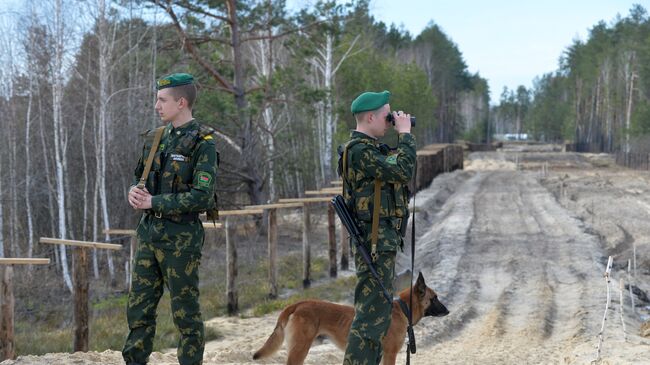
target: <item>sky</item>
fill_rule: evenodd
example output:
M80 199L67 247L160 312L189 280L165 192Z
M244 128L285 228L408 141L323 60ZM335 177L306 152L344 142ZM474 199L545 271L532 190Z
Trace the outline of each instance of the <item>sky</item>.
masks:
M650 6L643 0L629 1L621 0L429 0L371 0L370 11L376 20L389 24L393 23L409 31L415 37L432 21L439 26L456 43L464 58L470 73L478 73L489 82L492 104L497 104L504 87L515 89L521 84L531 89L535 77L557 70L561 54L576 38L587 40L589 29L602 20L610 25L618 14L625 18L634 4L640 4L650 11ZM289 7L300 7L310 4L310 0L286 0Z

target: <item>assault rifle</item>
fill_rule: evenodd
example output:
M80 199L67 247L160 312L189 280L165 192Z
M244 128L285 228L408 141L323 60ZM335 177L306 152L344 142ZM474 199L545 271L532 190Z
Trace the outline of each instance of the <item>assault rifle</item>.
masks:
M337 195L330 201L334 208L342 223L355 243L357 251L361 254L364 261L368 266L370 270L380 287L386 300L391 303L393 300L380 279L378 274L366 249L363 245L363 232L350 212L342 196L341 195ZM414 332L412 326L412 319L410 311L407 305L400 299L398 299L398 303L406 316L409 324L407 329L409 340L409 347L411 354L416 352Z

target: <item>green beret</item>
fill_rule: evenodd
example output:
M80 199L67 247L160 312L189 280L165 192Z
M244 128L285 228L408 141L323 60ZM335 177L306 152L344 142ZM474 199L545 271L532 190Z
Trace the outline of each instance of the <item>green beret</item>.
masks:
M157 89L160 90L166 88L180 86L189 84L193 84L194 80L192 74L182 73L176 73L164 77L157 81Z
M360 95L352 102L351 107L351 113L356 114L362 112L376 110L380 108L389 102L390 92L386 90L382 92L365 92Z

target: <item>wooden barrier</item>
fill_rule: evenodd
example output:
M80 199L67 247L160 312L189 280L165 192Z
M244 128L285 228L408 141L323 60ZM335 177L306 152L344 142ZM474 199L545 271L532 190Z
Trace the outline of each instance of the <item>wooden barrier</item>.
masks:
M328 241L329 263L329 269L330 277L334 278L337 277L337 258L336 223L335 214L333 207L330 203L333 198L327 197L319 197L315 198L293 198L279 199L279 203L304 203L306 210L308 204L324 203L328 203ZM310 280L310 274L309 270L310 264L310 252L307 232L310 232L310 227L307 225L303 225L303 281L304 287L308 287ZM303 213L303 222L308 222L308 209L307 213ZM345 260L347 263L347 254L344 252L342 253L346 255ZM347 270L347 266L343 269Z
M230 315L235 314L238 310L238 296L236 287L237 269L237 252L234 237L235 231L235 227L238 217L252 215L261 215L265 211L262 209L255 208L251 209L231 210L223 210L219 212L219 218L225 218L225 223L217 222L202 222L204 229L225 229L226 247L226 261L227 271L226 275L227 285L227 310ZM132 238L129 261L127 268L129 292L131 289L130 270L130 265L132 264L135 250L135 239ZM108 234L122 234L135 235L135 230L112 229L103 231ZM206 214L201 214L200 219L206 219Z
M331 197L309 197L307 198L296 198L280 199L278 203L247 206L240 210L228 210L219 212L219 217L226 217L225 224L217 223L216 228L225 228L226 239L227 293L227 308L229 315L238 312L238 295L236 287L237 267L237 252L234 237L235 227L237 222L236 218L240 216L263 214L266 210L268 214L268 235L267 240L269 267L269 297L274 299L278 296L277 273L277 242L278 238L277 209L294 208L303 208L302 230L303 262L303 287L308 288L311 284L311 244L309 238L311 230L309 205L327 203L331 202ZM335 278L337 274L336 251L337 253L334 212L332 207L328 203L328 225L330 268L330 276ZM103 231L107 234L119 234L136 235L134 230L112 229ZM340 188L330 188L317 191L315 195L334 195L333 191L340 192ZM203 222L204 228L214 228L213 222ZM348 263L347 250L343 251L342 262ZM136 244L132 244L130 258L130 262L132 262ZM200 216L205 219L205 214Z
M650 153L626 153L623 151L617 151L615 155L615 160L616 164L630 168L640 170L650 170Z
M291 199L291 202L285 202L262 205L246 206L245 209L263 209L268 211L268 233L267 240L269 267L269 298L277 298L278 294L277 275L277 239L278 235L277 218L277 209L292 208L303 208L303 233L302 237L303 243L303 287L306 288L310 286L311 282L310 268L311 260L311 249L309 239L310 226L309 221L309 210L306 205L315 201L310 201L304 202L299 199Z
M320 195L324 195L333 196L341 193L341 188L326 188L328 189L324 189L313 191L305 191L305 195L309 196Z
M137 240L136 235L136 231L131 229L104 229L103 233L107 235L116 235L129 236L129 259L126 263L125 268L125 282L126 287L129 292L131 291L131 286L132 264L134 259L134 255L136 248L136 242Z
M428 187L436 176L442 173L449 172L454 170L463 168L463 149L461 145L447 144L433 144L424 147L417 152L417 164L416 179L411 181L409 187L411 191L419 191Z
M122 248L122 245L103 243L60 239L41 237L39 240L40 243L69 245L75 247L73 272L74 280L74 336L73 347L74 351L82 351L87 352L89 343L89 308L88 303L89 291L88 268L88 261L87 248L96 248L117 250Z
M50 260L46 258L0 258L0 279L1 283L0 294L0 312L2 316L0 323L0 361L11 359L16 359L14 329L15 327L14 318L15 298L13 292L13 265L34 264L49 264Z

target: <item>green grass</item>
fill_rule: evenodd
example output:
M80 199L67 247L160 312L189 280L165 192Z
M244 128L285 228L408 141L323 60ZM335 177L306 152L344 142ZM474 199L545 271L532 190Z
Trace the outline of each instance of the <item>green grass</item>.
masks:
M239 265L237 284L240 312L249 316L259 316L269 313L306 298L315 298L336 301L351 297L355 283L354 276L326 282L302 291L302 261L300 253L281 257L278 263L278 276L279 290L296 291L284 299L268 299L269 289L267 277L268 265L266 261L258 265ZM51 352L72 352L73 326L70 313L72 303L69 307L64 307L47 321L16 318L15 329L16 348L19 355L29 354L40 355ZM125 309L127 301L127 294L113 296L91 303L90 308L90 342L89 346L91 351L103 351L107 349L121 350L128 332ZM225 268L221 265L211 266L201 265L201 293L200 302L204 320L214 317L226 315L226 305ZM154 342L154 351L177 347L178 333L174 326L170 310L169 295L166 291L158 306L156 338ZM321 257L313 257L312 262L312 282L323 281L328 275L328 261ZM222 336L217 329L206 327L206 341L216 340Z

